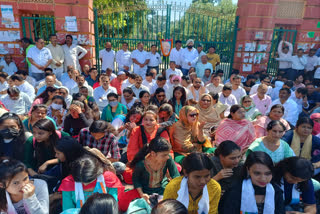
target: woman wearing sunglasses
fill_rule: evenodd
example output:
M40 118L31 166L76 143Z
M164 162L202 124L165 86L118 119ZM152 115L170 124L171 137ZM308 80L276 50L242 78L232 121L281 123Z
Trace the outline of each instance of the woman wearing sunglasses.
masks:
M216 134L216 144L218 145L222 142L227 140L231 140L241 147L242 150L246 150L249 146L255 139L254 127L253 126L251 122L245 119L245 116L246 112L244 108L239 105L233 105L230 109L230 114L227 118L222 121L221 122L217 129Z
M179 117L179 121L173 125L170 131L170 138L172 143L172 147L174 152L175 160L178 163L182 163L183 159L189 154L196 151L201 152L213 153L215 151L212 147L211 143L205 136L203 132L203 127L204 129L205 122L198 122L199 116L199 110L194 107L190 106L185 106L181 109Z

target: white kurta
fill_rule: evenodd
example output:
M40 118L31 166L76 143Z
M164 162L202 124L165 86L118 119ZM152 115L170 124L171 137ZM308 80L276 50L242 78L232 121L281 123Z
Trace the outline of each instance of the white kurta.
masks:
M65 44L62 47L64 51L65 58L64 65L64 70L67 71L67 66L71 66L70 65L74 66L75 69L80 71L81 73L81 67L79 61L82 58L87 54L87 50L84 48L80 46L73 44L70 47Z

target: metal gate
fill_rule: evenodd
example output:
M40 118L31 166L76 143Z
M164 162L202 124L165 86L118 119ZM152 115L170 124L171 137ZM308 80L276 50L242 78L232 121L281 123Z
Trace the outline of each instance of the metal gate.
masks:
M293 45L293 49L294 48L297 32L297 30L292 30L280 28L281 29L274 29L273 35L272 42L269 54L268 69L267 68L268 73L274 76L276 75L279 67L279 63L276 59L278 56L278 48L280 41L285 41L289 42Z
M21 19L23 33L23 37L29 37L33 42L35 38L40 37L44 39L47 43L49 41L49 37L50 35L55 33L55 28L54 17L49 16L45 16L33 15L31 16L22 16Z
M213 44L216 48L216 52L220 55L221 63L216 69L223 69L227 77L232 69L238 22L238 18L221 17L213 11L195 6L187 6L184 4L164 4L160 2L149 4L139 2L134 4L111 5L106 8L94 8L94 14L96 53L96 58L99 59L99 50L102 49L107 41L111 42L114 50L119 51L123 42L128 42L130 51L136 49L137 42L143 42L145 46L145 50L149 51L152 44L156 44L160 52L160 39L165 39L182 40L183 46L188 39L194 39L196 45L201 42L206 52ZM161 69L168 67L169 57L163 57ZM100 63L97 59L97 67L100 68Z

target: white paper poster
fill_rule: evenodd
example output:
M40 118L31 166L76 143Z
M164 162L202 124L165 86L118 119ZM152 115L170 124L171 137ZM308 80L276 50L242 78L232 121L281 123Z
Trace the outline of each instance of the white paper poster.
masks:
M66 26L66 30L71 32L75 32L79 31L77 29L77 21L76 16L66 16L65 18Z
M2 24L12 24L10 23L14 22L14 18L12 5L1 5L1 12L2 20Z
M244 72L248 72L252 71L252 64L243 64L243 70Z

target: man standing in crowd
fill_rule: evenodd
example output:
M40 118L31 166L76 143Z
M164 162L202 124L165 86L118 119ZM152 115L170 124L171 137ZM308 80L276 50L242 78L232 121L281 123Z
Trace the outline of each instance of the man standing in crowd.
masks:
M50 51L48 48L44 47L44 41L42 38L38 38L34 41L36 41L36 46L30 48L28 52L27 57L32 66L31 67L31 71L30 75L38 81L43 79L45 78L44 69L48 67L51 64L52 60L52 56Z
M205 70L209 69L211 74L213 70L212 64L208 62L208 58L207 55L203 54L201 57L201 61L197 63L196 68L196 72L198 77L203 78L205 71Z
M116 61L118 64L118 70L120 71L124 71L129 72L132 64L131 56L131 52L128 49L128 43L124 42L122 45L122 49L117 52L116 55Z
M57 37L55 34L51 34L53 35L50 35L50 41L51 43L46 47L50 50L52 57L52 62L50 65L50 66L53 70L54 73L58 79L59 80L61 80L61 76L63 72L64 66L63 68L64 56L64 52L62 48L57 42Z
M288 76L292 66L290 61L286 61L284 60L288 59L292 57L293 50L293 46L290 42L284 41L280 41L279 45L278 46L278 54L280 59L284 59L279 61L279 71L281 71L285 72L286 76Z
M197 46L198 55L198 59L197 63L201 63L201 57L207 54L203 51L203 46L200 42Z
M180 69L181 67L181 59L182 47L181 49L182 45L182 42L180 40L176 40L175 43L175 48L174 48L171 50L169 58L170 58L170 61L174 61L176 65L176 68Z
M161 58L160 54L157 51L157 47L154 43L152 46L151 44L151 52L149 53L150 55L150 60L148 64L148 71L150 71L152 69L156 69L157 73L159 73L159 63L160 65L162 61Z
M316 49L310 49L309 54L306 56L307 60L307 64L305 66L305 73L304 77L307 78L313 78L314 76L314 72L315 66L316 66L318 62L318 57L314 54L316 53Z
M64 67L65 71L67 70L67 66L71 65L76 69L80 71L81 71L81 67L79 61L82 58L87 54L87 50L79 45L73 44L73 39L72 35L66 35L66 40L64 45L62 46L64 51L65 58L64 63Z
M139 75L143 78L145 78L145 75L147 71L147 65L150 61L150 56L148 52L144 51L144 44L141 42L137 44L137 49L133 51L131 56L133 63L133 72Z
M182 77L183 75L180 69L176 68L176 62L174 61L170 61L169 65L169 69L166 70L166 79L169 79L169 76L173 74Z
M25 54L27 56L29 51L30 48L35 46L34 45L34 43L33 45L29 38L24 37L24 38L21 39L21 45L24 50ZM26 57L27 66L29 72L30 74L31 66L32 66L29 60L27 59L29 58Z
M211 63L213 67L213 71L217 70L216 69L216 65L217 67L220 63L220 56L214 52L216 52L216 50L214 46L211 46L209 49L207 54L208 58L208 62Z
M183 75L187 75L189 74L189 70L191 67L195 67L196 64L198 60L198 55L199 57L198 51L193 47L194 45L194 40L190 39L189 39L186 44L188 46L182 50L181 56L180 61L181 59L182 69Z
M9 76L14 74L14 73L18 71L17 67L14 62L13 63L12 56L10 54L6 54L4 57L4 60L0 62L0 71L5 72L9 75Z
M112 46L111 42L106 42L105 47L105 49L99 51L99 58L101 61L101 67L103 74L109 68L113 73L114 69L114 63L116 55L114 50L112 50Z

